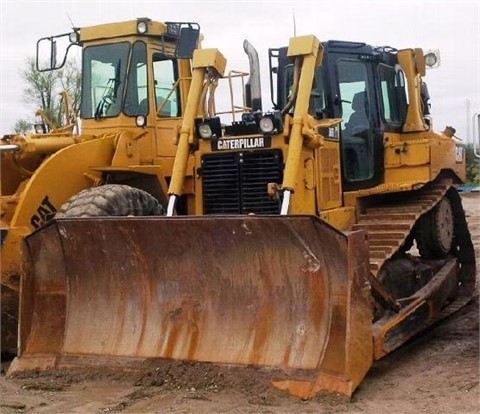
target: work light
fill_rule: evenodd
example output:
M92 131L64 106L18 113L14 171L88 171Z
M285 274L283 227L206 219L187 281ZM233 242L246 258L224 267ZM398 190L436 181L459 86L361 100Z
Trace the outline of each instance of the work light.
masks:
M273 132L274 128L274 126L273 119L270 117L262 117L259 122L259 127L262 133L269 133Z
M145 115L138 115L136 118L136 125L139 127L144 127L146 124L146 119Z
M151 19L145 18L141 19L138 19L137 24L137 33L142 34L146 34L148 31L148 21Z
M80 33L78 31L74 31L69 34L69 39L71 43L75 44L79 43L80 39Z
M195 127L197 136L203 139L217 139L222 136L222 132L220 118L218 117L213 117L211 118L201 118L195 119Z

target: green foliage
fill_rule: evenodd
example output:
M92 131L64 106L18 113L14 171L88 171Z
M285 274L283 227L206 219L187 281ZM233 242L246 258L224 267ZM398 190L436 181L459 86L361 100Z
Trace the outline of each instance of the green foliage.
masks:
M23 119L18 119L20 120L17 120L14 126L13 131L14 133L19 135L26 134L32 130L32 124L27 121Z
M39 72L36 68L36 63L34 58L31 57L27 59L25 68L22 73L25 85L23 92L23 101L27 104L32 107L33 113L40 108L52 123L54 128L64 125L70 121L65 119L65 106L61 92L65 91L69 95L74 113L78 114L80 102L81 86L81 75L80 64L73 60L67 61L65 65L61 69L43 72Z
M472 185L480 185L480 163L479 159L475 156L473 144L469 143L466 147L466 164L467 162L466 170L466 174L467 184Z

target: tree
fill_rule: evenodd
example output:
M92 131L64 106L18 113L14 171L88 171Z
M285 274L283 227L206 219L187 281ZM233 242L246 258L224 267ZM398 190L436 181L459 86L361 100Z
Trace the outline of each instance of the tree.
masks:
M14 130L13 128L14 133L20 135L28 133L32 128L32 124L26 121L27 120L19 119L21 120L17 120L14 126Z
M35 59L29 56L26 61L26 66L22 73L22 77L26 83L23 93L23 101L28 105L32 107L33 111L41 110L51 123L52 128L57 128L67 124L71 121L65 119L65 105L61 92L66 92L70 99L73 113L77 115L79 110L81 91L81 75L80 64L74 60L70 60L61 68L56 70L41 72L37 70ZM20 119L16 124L25 126L28 122Z
M477 185L477 187L480 183L480 163L477 157L475 156L474 147L472 143L468 143L466 147L466 164L467 162L466 180L468 184Z

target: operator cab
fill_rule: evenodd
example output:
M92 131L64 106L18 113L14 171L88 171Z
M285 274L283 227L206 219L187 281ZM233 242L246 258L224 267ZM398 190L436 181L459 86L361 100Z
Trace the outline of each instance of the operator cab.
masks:
M82 75L81 118L85 120L97 120L117 117L121 115L128 117L137 123L143 119L141 126L145 126L146 116L153 112L158 117L178 117L182 116L179 79L187 74L181 72L179 60L188 62L198 44L199 36L199 26L195 23L174 22L162 23L152 21L146 17L132 21L81 28L74 28L74 32L40 39L37 44L37 70L44 71L59 69L64 66L69 49L74 45L82 47Z
M311 94L309 113L317 119L342 118L340 140L342 163L342 183L344 191L351 191L375 186L381 183L383 179L384 157L383 132L400 132L405 119L407 103L405 80L396 57L396 50L391 48L375 48L364 43L339 41L328 41L322 44L324 51L322 67L317 68ZM276 109L281 109L286 105L293 78L293 63L286 55L288 48L270 49L271 86L275 85L272 78L276 75L276 97L272 94L272 101ZM277 59L278 67L272 64L273 59Z

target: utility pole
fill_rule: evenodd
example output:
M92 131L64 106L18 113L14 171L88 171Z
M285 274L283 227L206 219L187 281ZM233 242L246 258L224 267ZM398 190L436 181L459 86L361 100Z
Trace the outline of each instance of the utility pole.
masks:
M467 131L466 138L466 142L469 143L470 141L471 136L470 133L471 128L470 123L471 123L470 108L470 102L469 98L466 98L465 102L466 108L466 119L467 123L466 124Z

